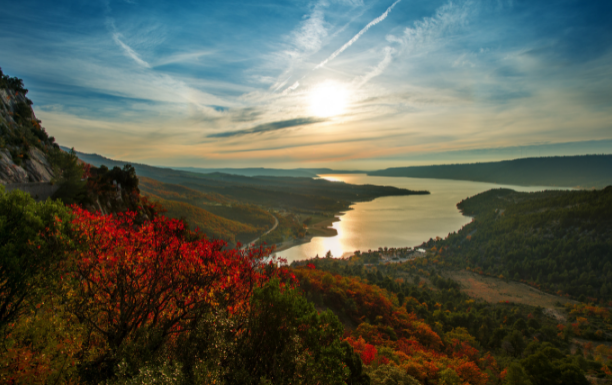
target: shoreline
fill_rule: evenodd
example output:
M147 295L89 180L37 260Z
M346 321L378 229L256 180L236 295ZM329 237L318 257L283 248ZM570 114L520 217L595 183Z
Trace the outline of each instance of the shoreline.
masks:
M336 229L330 228L334 222L340 222L340 216L344 215L344 213L339 213L335 214L333 218L328 218L324 220L312 225L309 229L316 230L316 234L308 234L302 238L295 238L291 240L285 241L280 244L278 244L274 251L274 253L284 251L293 247L308 243L315 237L332 237L338 234Z

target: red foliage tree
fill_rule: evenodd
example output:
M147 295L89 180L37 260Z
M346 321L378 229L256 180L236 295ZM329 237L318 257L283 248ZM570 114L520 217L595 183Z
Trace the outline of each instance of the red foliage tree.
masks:
M478 366L472 361L463 363L454 369L457 373L463 380L472 385L486 385L488 380L488 375L480 370Z
M190 242L182 221L159 217L140 226L134 225L135 213L123 213L116 216L95 214L73 207L73 225L78 235L77 242L78 256L67 269L77 289L72 311L78 318L105 339L110 349L115 350L126 341L135 341L142 335L139 331L154 331L158 338L155 346L148 346L147 349L155 349L169 336L188 330L212 307L225 306L231 314L241 311L247 304L254 287L267 280L266 272L272 269L263 269L263 258L267 256L267 250L260 248L243 251L235 250L223 250L226 244L221 241L196 240Z
M370 344L366 343L363 338L354 339L349 337L344 340L351 345L356 353L360 356L362 361L365 365L369 365L375 360L377 353L376 347Z

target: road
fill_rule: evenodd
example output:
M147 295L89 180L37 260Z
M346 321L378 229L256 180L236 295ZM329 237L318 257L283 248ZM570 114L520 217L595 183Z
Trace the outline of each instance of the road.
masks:
M244 245L241 249L241 250L245 250L248 246L255 244L260 238L268 234L277 228L277 227L279 223L278 219L272 214L271 214L273 217L275 221L275 223L272 228L271 228L260 236L254 240Z

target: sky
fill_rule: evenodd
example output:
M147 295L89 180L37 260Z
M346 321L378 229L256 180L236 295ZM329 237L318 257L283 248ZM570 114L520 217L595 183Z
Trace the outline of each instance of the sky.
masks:
M497 160L533 156L612 153L612 2L605 0L370 0L258 1L24 0L3 3L0 18L0 66L4 73L24 79L37 116L61 145L117 159L162 166L223 167L324 167L369 170L410 165Z

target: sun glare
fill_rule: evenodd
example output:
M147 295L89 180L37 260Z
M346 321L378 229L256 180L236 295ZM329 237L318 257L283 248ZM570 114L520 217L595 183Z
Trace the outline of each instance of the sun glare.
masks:
M311 113L316 116L321 117L330 117L342 114L347 106L347 99L348 93L346 87L339 83L331 81L327 81L316 86L312 89L309 96Z

